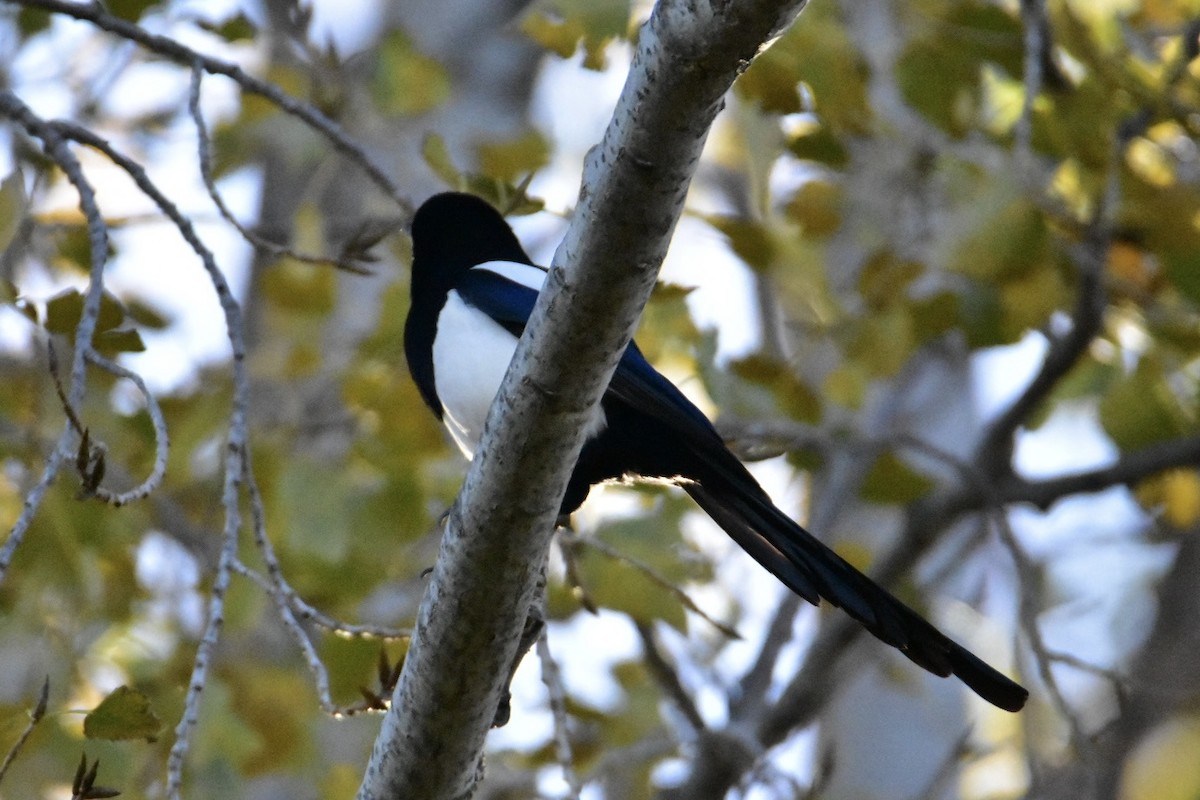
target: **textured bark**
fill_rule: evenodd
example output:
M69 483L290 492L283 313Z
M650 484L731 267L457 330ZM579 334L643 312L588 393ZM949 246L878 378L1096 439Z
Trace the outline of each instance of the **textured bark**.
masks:
M721 3L662 1L642 30L627 82L602 142L588 155L579 206L484 431L484 439L449 518L440 555L420 610L411 648L358 798L420 797L432 799L469 797L476 786L484 741L514 655L569 474L581 448L582 422L600 398L654 284L708 130L737 74L771 35L792 20L804 2L745 1Z

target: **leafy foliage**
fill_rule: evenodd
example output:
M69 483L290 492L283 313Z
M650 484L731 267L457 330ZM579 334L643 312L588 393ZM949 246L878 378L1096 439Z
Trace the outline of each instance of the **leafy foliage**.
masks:
M1196 178L1200 89L1193 2L1046 3L1039 83L1026 74L1029 18L1012 3L925 0L907 5L816 2L741 75L709 156L696 213L759 289L763 348L719 362L715 335L692 322L688 288L660 286L638 338L648 356L727 421L778 424L777 439L740 429L747 449L780 453L821 482L833 455L865 443L871 454L846 502L896 516L963 477L937 470L876 427L886 398L946 348L967 357L1033 337L1055 347L1079 324L1088 247L1097 247L1103 305L1095 336L1018 424L1029 431L1068 409L1087 415L1120 458L1200 436L1200 184ZM321 612L348 622L409 625L437 550L439 519L459 489L463 466L436 429L406 373L401 338L407 305L405 240L371 235L362 251L383 250L370 308L348 276L297 254L332 251L396 210L374 195L356 207L337 192L346 175L323 139L258 93L242 92L213 130L214 172L220 182L244 174L300 176L262 203L264 231L298 252L257 256L240 293L250 318L253 435L249 447L267 535L292 589ZM0 583L0 655L9 679L0 695L0 743L15 738L43 676L50 675L52 713L15 759L3 789L43 794L69 782L76 797L157 796L219 558L223 459L232 391L228 362L193 365L184 381L155 390L171 438L164 485L147 501L116 510L84 497L90 480L125 489L153 470L156 441L150 414L124 379L93 368L77 417L104 451L104 474L63 475L51 488ZM452 133L453 103L466 93L451 54L423 50L413 32L392 26L352 57L313 42L311 13L297 3L284 31L263 31L245 17L176 21L172 3L109 2L116 19L148 21L255 56L269 80L337 120L413 138L400 159L446 186L475 192L517 216L542 210L536 181L550 172L563 144L531 124L463 142ZM305 660L270 596L253 578L234 576L215 665L205 688L185 796L245 796L256 781L276 780L296 796L344 797L356 787L377 724L368 714L334 721L323 711ZM655 488L618 491L625 512L585 522L551 560L549 619L569 628L601 609L670 633L688 692L720 700L703 712L714 724L736 707L730 639L694 611L739 630L755 618L744 587L720 584L729 563L695 533L686 498ZM61 170L17 136L9 144L16 168L0 182L0 331L0 528L10 529L65 423L63 404L47 371L47 341L65 354L83 314L92 243ZM689 752L662 686L640 658L620 658L605 666L605 703L570 685L564 691L575 770L620 797L645 798ZM629 2L538 1L505 33L544 59L581 57L582 69L602 70L637 33ZM64 118L111 133L124 149L152 160L186 129L186 101L144 113L116 104L113 75L64 57ZM306 617L336 705L357 711L382 705L404 643L328 633ZM102 298L93 346L105 356L151 353L185 330L137 281L113 281ZM1172 536L1200 523L1200 472L1185 462L1131 476L1136 502ZM1162 796L1163 765L1197 738L1186 715L1131 757L1129 796ZM1076 757L1058 729L989 733L979 747L1058 765ZM560 776L556 744L547 736L530 746L498 746L494 760L549 781ZM108 186L113 271L160 221L118 207ZM24 7L13 13L16 56L58 42L49 14ZM189 70L137 49L122 70L159 69L186 87ZM857 564L879 563L884 546L869 539L838 544ZM946 398L906 397L895 417L950 405ZM29 96L39 87L11 59L8 83ZM270 572L251 543L237 553L258 576ZM267 35L284 37L297 56L273 61ZM95 761L74 767L83 742L104 758L104 787ZM115 53L116 41L93 30L86 52ZM1024 768L1010 768L1006 797L1025 791ZM195 210L183 204L208 238L212 212ZM243 256L228 252L219 266L238 275ZM1046 594L1068 592L1046 569ZM196 264L157 263L167 277ZM703 261L688 278L707 281Z

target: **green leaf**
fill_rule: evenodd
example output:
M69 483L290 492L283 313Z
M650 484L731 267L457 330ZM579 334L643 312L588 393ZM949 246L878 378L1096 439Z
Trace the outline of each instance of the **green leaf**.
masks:
M100 353L107 356L125 352L143 352L147 349L137 330L128 329L98 332L94 339L94 345Z
M931 296L913 301L911 308L914 335L918 344L922 344L940 336L955 327L960 317L960 298L952 292L940 292Z
M509 140L482 142L477 147L478 162L483 172L490 177L506 181L515 181L545 166L549 158L550 146L546 139L535 130L531 130Z
M462 176L459 189L477 196L485 200L508 216L520 216L536 213L544 208L544 201L538 198L526 196L523 186L478 173L471 173Z
M1040 263L1044 263L1049 246L1049 234L1045 217L1033 203L1024 199L1018 199L999 207L979 221L978 225L957 248L951 263L952 269L982 281L991 281L1012 279L1027 273Z
M1026 274L1004 284L1000 289L1000 299L1003 318L1002 325L1008 336L1014 339L1020 337L1025 331L1042 327L1052 314L1061 309L1069 306L1072 295L1057 264L1042 263Z
M138 22L147 10L158 4L157 0L109 0L105 6L108 12L115 16L128 22Z
M138 299L130 299L125 302L126 310L130 318L134 320L139 327L155 330L164 330L171 324L171 320L166 314L149 303Z
M419 52L405 33L397 28L388 33L378 47L376 64L371 87L373 96L379 109L388 114L415 115L430 111L443 103L450 95L451 84L449 76L439 62Z
M591 71L605 68L605 49L609 42L626 36L630 21L630 0L544 0L532 5L521 21L521 30L539 44L562 58L570 58L581 42L585 52L583 66Z
M870 255L864 265L857 281L858 289L869 308L873 311L879 311L895 305L904 297L912 283L918 279L925 271L924 265L918 262L900 259L892 250L880 250Z
M460 188L463 182L462 172L455 166L445 141L441 136L435 133L428 133L422 141L421 153L426 164L447 186L456 190Z
M1133 373L1118 378L1101 398L1099 408L1100 421L1106 433L1121 450L1128 451L1166 440L1195 428L1195 420L1191 419L1170 387L1162 367L1152 357L1142 357Z
M1180 293L1196 304L1200 304L1200 250L1193 249L1168 251L1162 254L1163 267L1167 276Z
M258 33L256 26L244 13L240 12L217 26L201 25L229 43L253 39Z
M628 490L631 494L644 500L645 515L608 523L597 534L606 543L605 552L596 547L581 546L576 551L584 591L600 606L621 611L642 622L661 620L680 630L686 627L686 616L682 602L672 589L684 589L688 581L712 579L711 563L684 543L678 533L683 514L694 507L678 493L668 493L657 487L642 486Z
M821 402L815 391L799 377L796 371L785 363L762 355L756 354L729 363L729 368L732 373L743 379L764 387L771 391L780 409L792 419L807 422L817 422L821 416Z
M0 254L8 249L28 214L28 199L25 192L24 175L18 167L12 171L0 184Z
M916 346L912 318L907 307L901 304L893 304L859 320L856 324L854 337L847 350L847 355L873 376L892 376L898 374L911 357Z
M351 500L345 491L344 476L330 476L325 464L314 460L296 457L288 460L279 478L275 494L278 501L274 507L278 515L271 520L280 523L280 529L288 531L288 548L290 552L330 562L344 560L353 542L349 522Z
M47 300L45 328L51 332L64 335L73 335L82 315L85 298L77 289L67 289ZM120 301L106 291L102 294L96 332L101 333L114 329L124 322L126 316L124 308Z
M823 237L833 233L841 226L842 208L842 190L838 185L824 180L811 180L805 182L795 193L785 206L785 212L791 219L799 224L804 235L810 237Z
M88 274L92 265L91 239L84 219L80 214L71 218L71 223L79 222L76 224L69 224L59 230L56 236L57 250L55 254L55 264L76 271L84 275ZM113 238L109 236L107 241L108 247L106 257L110 262L115 252Z
M1020 74L1023 49L1019 22L1014 16L998 6L976 2L950 4L950 11L944 19L934 21L927 36L912 43L896 62L896 79L905 100L934 123L954 135L964 135L976 122L980 110L985 64L996 64L1010 75Z
M636 620L646 623L662 620L678 630L686 630L686 617L683 607L676 597L666 588L653 581L646 573L623 561L615 560L589 549L585 551L580 560L583 589L597 606L622 612Z
M307 263L284 257L260 273L260 289L262 296L276 308L299 314L325 315L331 311L336 300L337 280L335 272L326 266Z
M22 7L17 16L18 27L22 35L27 38L46 30L50 23L50 13L44 10Z
M860 408L865 399L870 383L870 379L863 365L848 361L831 370L826 376L822 385L821 396L846 408L853 409Z
M961 297L959 305L962 326L967 338L968 345L973 349L977 349L1012 342L1013 338L1007 334L1004 325L999 293L993 286L979 282L971 282Z
M737 81L734 88L740 95L755 101L766 112L789 114L806 110L798 87L804 85L815 102L815 110L822 122L837 132L857 132L866 130L870 117L866 99L866 68L835 4L813 4L807 8L801 20L792 26L767 49L758 55Z
M1121 371L1118 366L1095 359L1090 354L1082 359L1056 384L1048 400L1040 404L1022 423L1027 430L1035 430L1042 426L1052 415L1055 411L1071 401L1083 399L1090 402L1102 394L1119 376Z
M163 725L150 707L149 699L139 691L123 685L112 692L93 710L84 717L84 734L87 738L113 740L144 739L149 742L154 742Z
M848 163L849 157L845 145L836 136L830 126L822 124L807 128L789 137L786 146L793 156L802 160L813 161L835 169L840 169Z
M934 481L911 468L893 453L889 451L881 455L872 466L865 477L860 490L861 497L866 501L879 504L908 504L928 493L935 485Z
M762 271L770 266L777 253L777 249L769 231L766 226L758 222L740 217L716 215L706 215L703 219L727 237L731 248L748 266Z

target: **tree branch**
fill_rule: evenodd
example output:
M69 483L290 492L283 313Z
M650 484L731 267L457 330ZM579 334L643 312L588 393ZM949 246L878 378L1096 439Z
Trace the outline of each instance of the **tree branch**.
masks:
M1103 280L1105 259L1111 237L1109 216L1115 208L1115 199L1110 191L1099 199L1095 218L1086 231L1085 239L1077 254L1079 277L1078 296L1069 331L1061 337L1051 340L1050 347L1036 376L1020 395L988 428L981 440L974 460L991 475L1000 476L1010 471L1015 432L1048 396L1063 377L1077 364L1101 329L1107 304L1107 295Z
M137 25L110 14L100 2L79 3L62 0L5 0L17 5L44 10L92 23L98 28L133 42L182 66L230 78L246 92L263 97L288 114L294 116L325 137L338 152L363 170L377 187L402 209L410 210L410 204L387 175L338 124L313 106L288 95L279 86L251 75L235 64L200 53L167 36L156 35Z
M135 184L166 216L198 257L221 306L231 350L234 389L229 417L229 433L225 447L222 498L224 517L219 558L209 597L205 628L194 660L181 719L175 729L176 738L168 757L166 793L171 800L178 800L182 790L184 763L199 716L199 704L224 621L224 603L237 554L241 521L240 500L244 476L247 469L249 388L242 311L213 254L200 238L191 222L148 176L143 167L108 144L106 140L87 129L69 122L60 121L52 124L61 135L101 152L132 179Z
M40 141L44 152L63 172L78 194L80 209L87 221L90 262L88 288L76 330L69 391L65 405L69 408L80 408L86 389L86 352L90 349L99 317L108 247L108 230L97 203L94 189L68 146L68 138L57 125L40 118L11 91L0 92L0 116L9 119ZM21 513L0 550L0 584L4 580L16 550L22 542L46 493L69 455L75 436L72 422L68 421L45 465L41 478L26 495Z
M1172 468L1200 466L1200 436L1161 442L1124 455L1110 466L1041 480L1031 480L1015 477L1000 486L997 493L1004 504L1024 502L1046 511L1058 500L1071 495L1098 492L1116 486L1129 486L1156 474Z
M475 785L484 739L503 688L570 473L582 445L583 422L599 400L653 286L708 131L733 80L765 40L794 19L804 0L709 3L663 0L641 30L629 76L604 139L587 157L580 203L492 411L463 490L451 511L439 557L420 609L412 646L358 795L360 799L392 797L454 798L470 796Z

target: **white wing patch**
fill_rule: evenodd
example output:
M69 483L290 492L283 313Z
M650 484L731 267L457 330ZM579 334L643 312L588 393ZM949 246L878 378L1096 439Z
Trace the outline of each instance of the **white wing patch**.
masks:
M487 271L497 274L514 282L539 291L543 288L544 282L548 273L539 267L514 262L500 261L490 261L478 265L472 269Z
M433 346L434 385L443 408L443 422L456 443L467 458L472 458L481 438L485 419L516 348L517 338L481 311L467 303L457 291L451 290L439 316ZM512 262L492 261L474 267L492 272L520 284L540 291L547 273L536 267ZM587 426L588 439L600 432L606 424L603 412L598 408Z

